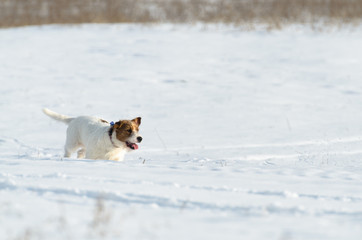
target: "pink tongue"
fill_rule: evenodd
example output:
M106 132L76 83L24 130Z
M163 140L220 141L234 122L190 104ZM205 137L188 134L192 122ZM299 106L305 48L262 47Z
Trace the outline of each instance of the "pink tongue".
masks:
M130 143L131 148L135 150L139 149L138 148L138 145L134 143Z

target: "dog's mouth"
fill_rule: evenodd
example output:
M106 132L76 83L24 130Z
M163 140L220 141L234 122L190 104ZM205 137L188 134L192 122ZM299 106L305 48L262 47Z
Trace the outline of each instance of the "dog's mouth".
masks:
M128 147L133 150L137 150L138 149L138 145L135 143L131 143L127 141L126 142L127 147Z

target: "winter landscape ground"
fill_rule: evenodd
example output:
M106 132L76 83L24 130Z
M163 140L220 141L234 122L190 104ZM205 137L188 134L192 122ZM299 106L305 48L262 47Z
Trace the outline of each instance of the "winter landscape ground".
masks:
M272 239L280 240L299 239L362 239L362 50L361 45L362 29L315 32L303 27L292 26L280 31L255 30L250 32L224 26L200 26L170 25L146 26L116 24L112 25L95 25L28 27L0 30L0 239L12 240L57 239ZM51 120L40 111L43 106L70 116L89 115L101 117L109 121L142 116L141 133L144 139L139 150L127 155L124 162L62 158L66 126Z

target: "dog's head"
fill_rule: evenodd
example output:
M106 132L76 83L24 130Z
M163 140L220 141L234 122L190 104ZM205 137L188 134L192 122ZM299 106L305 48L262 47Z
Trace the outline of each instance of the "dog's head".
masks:
M132 150L136 150L138 149L138 145L136 144L141 142L143 138L139 135L139 127L141 123L141 117L137 117L137 118L130 120L121 120L117 122L113 125L113 129L115 134L116 139L122 142L126 145L128 149Z

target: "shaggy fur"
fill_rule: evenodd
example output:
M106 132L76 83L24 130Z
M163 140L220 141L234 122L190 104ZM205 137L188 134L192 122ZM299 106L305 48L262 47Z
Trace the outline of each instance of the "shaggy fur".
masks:
M93 117L85 116L75 117L77 118L70 117L56 113L44 107L43 112L50 117L56 120L68 124L64 157L70 157L76 150L78 154L78 158L99 159L122 161L126 152L138 149L138 145L135 143L139 143L142 141L142 137L138 133L141 122L141 118L139 117L132 120L121 120L111 125L105 120Z

